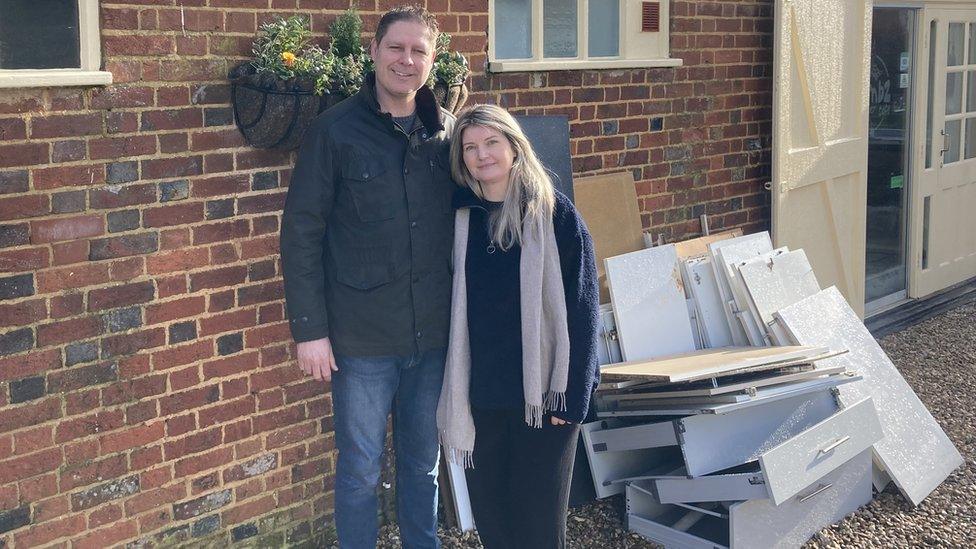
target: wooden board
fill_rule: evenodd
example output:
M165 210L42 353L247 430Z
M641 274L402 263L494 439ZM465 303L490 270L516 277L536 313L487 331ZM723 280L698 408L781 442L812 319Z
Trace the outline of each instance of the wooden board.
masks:
M635 184L632 173L626 171L578 178L574 181L575 205L586 223L594 244L600 289L600 303L610 303L610 298L603 259L643 249L642 226L638 206Z
M672 399L677 398L704 397L721 395L732 393L747 392L752 389L820 377L826 375L841 373L845 371L845 367L831 367L827 368L813 368L796 372L790 371L786 374L761 372L749 380L733 382L726 385L720 384L714 387L672 391L667 390L643 391L636 390L616 395L604 397L610 400ZM676 387L672 383L662 387Z
M742 231L739 227L731 230L704 236L691 239L675 243L676 252L679 258L682 259L706 255L708 254L708 244L718 241L742 236Z
M775 368L798 360L813 361L828 353L829 349L825 347L801 346L784 346L782 347L728 347L704 350L650 360L632 361L606 367L601 370L601 375L634 377L671 382L690 381L745 371Z

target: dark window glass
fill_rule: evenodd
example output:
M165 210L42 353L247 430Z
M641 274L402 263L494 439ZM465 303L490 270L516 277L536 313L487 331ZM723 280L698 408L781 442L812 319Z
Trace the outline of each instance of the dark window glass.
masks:
M0 0L0 69L29 69L80 68L80 46L78 8L78 0Z

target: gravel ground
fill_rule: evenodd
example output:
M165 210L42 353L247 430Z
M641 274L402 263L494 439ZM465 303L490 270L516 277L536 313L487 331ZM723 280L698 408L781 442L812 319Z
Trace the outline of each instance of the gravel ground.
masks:
M823 530L807 544L807 548L857 547L972 546L976 537L976 408L972 401L976 395L976 301L880 340L881 345L963 455L966 462L915 509L891 485L868 505L839 523ZM622 523L623 498L618 496L571 510L568 521L568 543L571 548L650 548L658 546L624 530ZM439 532L444 549L473 549L483 547L475 534L451 529ZM396 525L383 527L378 547L392 549L400 546Z

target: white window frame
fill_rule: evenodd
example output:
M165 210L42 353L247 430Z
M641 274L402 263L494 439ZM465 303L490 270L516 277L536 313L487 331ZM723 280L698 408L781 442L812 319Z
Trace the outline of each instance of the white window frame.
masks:
M53 69L0 69L0 88L45 87L66 86L108 85L112 83L112 73L101 70L101 51L98 0L78 0L80 63L79 68Z
M518 72L564 70L644 68L655 67L674 67L682 65L682 59L670 58L669 31L669 0L660 0L660 31L655 33L641 32L641 0L619 0L620 12L620 48L618 57L588 57L588 2L597 0L577 0L578 26L577 46L579 55L574 58L543 58L543 0L532 0L532 57L528 59L496 59L495 46L496 41L495 0L489 0L488 13L489 20L488 67L489 72Z

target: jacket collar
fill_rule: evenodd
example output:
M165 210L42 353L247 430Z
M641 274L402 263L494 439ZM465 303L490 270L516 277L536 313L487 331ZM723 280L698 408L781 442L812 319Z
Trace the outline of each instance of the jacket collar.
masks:
M431 136L445 129L444 116L432 91L429 86L425 85L416 92L416 114L426 129L427 135ZM358 93L370 110L383 116L390 115L382 112L375 93L375 73L371 71L364 76L364 81Z

